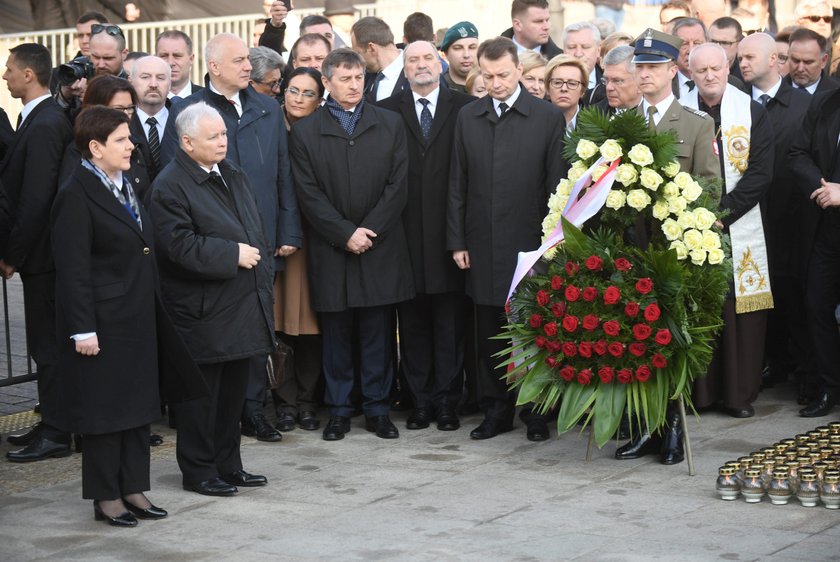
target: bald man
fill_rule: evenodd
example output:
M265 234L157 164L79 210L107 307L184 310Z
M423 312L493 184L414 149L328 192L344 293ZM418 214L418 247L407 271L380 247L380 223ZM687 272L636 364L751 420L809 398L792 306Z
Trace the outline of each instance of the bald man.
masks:
M131 131L134 136L143 140L140 144L140 149L143 154L150 180L154 180L160 169L160 144L168 118L168 94L171 83L171 67L166 61L156 56L147 56L136 60L133 64L129 79L137 94L138 103L130 124ZM145 202L145 194L138 194Z

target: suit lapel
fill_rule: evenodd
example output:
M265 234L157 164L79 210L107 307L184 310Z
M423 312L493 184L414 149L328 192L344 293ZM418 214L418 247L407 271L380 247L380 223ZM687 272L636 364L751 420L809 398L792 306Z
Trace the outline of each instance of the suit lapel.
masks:
M451 98L451 93L447 88L440 87L437 106L433 120L432 126L428 141L428 145L432 143L443 128L445 123L449 119L449 115L452 109Z
M427 143L422 134L414 106L414 101L413 94L410 90L403 92L401 97L400 110L403 115L405 121L408 129L421 145Z
M22 144L27 135L31 125L41 112L55 102L50 98L44 100L34 107L25 120L21 124L20 128L15 132L12 144L7 148L5 160L0 165L0 173L5 170L14 152L18 145Z
M85 191L90 199L101 208L126 224L146 242L147 241L136 221L103 183L96 176L86 169L81 167L78 169L82 175L82 181ZM144 217L141 209L141 218L148 227L152 223L147 222L147 217Z

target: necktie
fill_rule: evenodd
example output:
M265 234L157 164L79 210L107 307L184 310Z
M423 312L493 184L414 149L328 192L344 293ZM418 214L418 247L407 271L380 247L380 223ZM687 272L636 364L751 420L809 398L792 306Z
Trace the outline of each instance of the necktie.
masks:
M148 144L153 166L155 171L159 170L160 164L160 144L159 133L157 127L158 122L155 117L148 117L145 124L149 125Z
M499 115L500 119L505 115L509 108L509 107L505 102L501 102L499 105L499 110L500 114Z
M686 83L685 83L688 88L688 91L691 92L694 88L695 86L695 82L692 80L687 80Z
M171 103L174 104L180 102L182 99L182 97L178 95L172 95L170 99Z
M759 96L759 100L762 106L766 107L771 99L773 98L767 94L761 94L763 95Z
M418 100L423 106L420 116L420 123L421 131L425 140L428 142L432 126L432 116L428 106L430 102L427 98L421 98Z
M17 118L16 126L16 130L19 130L21 126L22 122L22 114L19 114Z
M652 105L647 108L648 122L649 127L652 131L656 131L655 115L657 114L657 108Z
M384 75L382 72L378 72L370 81L368 88L368 94L370 98L374 101L376 101L377 97L379 82L384 79Z

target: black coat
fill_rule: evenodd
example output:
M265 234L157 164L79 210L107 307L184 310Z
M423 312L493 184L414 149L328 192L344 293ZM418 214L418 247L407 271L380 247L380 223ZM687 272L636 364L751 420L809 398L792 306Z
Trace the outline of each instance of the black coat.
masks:
M596 76L596 86L591 89L587 89L583 96L581 98L580 103L581 107L587 107L599 104L599 102L606 101L606 90L605 85L600 82L603 76L603 71L600 65L596 64L595 68Z
M0 161L1 163L8 148L12 145L14 139L15 131L12 127L7 115L5 111L0 107Z
M13 143L8 149L5 159L0 165L0 182L3 186L0 196L0 257L8 264L16 266L17 270L25 274L49 272L54 268L50 239L50 212L60 180L59 172L65 149L72 137L71 126L65 114L52 98L42 101L34 108L16 133Z
M464 290L464 274L454 263L451 252L446 249L446 208L451 157L456 119L461 108L476 98L441 87L428 142L423 138L416 112L413 92L408 90L380 102L380 106L400 114L406 127L409 160L408 169L408 202L403 213L403 225L405 229L417 293L433 294Z
M413 298L415 294L402 216L408 197L407 177L408 159L404 126L399 116L368 103L358 109L363 112L351 137L323 106L292 127L291 158L300 207L309 225L307 232L309 277L312 309L318 312L339 312L349 308L388 305ZM377 234L371 249L358 256L345 249L346 243L358 227L368 228Z
M265 239L253 192L244 173L227 160L218 164L227 187L216 185L208 174L183 151L179 151L175 159L164 168L153 183L150 210L154 226L164 304L195 361L200 364L217 363L269 353L274 348L273 275L269 257L274 252ZM238 267L240 242L258 248L263 259L251 270Z
M821 78L813 95L833 90L840 88L840 80L828 75L824 70L821 75ZM793 88L792 76L789 74L783 78L782 81ZM795 89L800 89L804 90L804 88L794 88ZM809 93L806 90L805 93Z
M562 155L565 133L565 120L561 111L550 103L535 98L522 89L519 97L500 121L490 97L479 99L464 107L459 114L456 127L447 206L447 246L449 250L468 250L471 262L467 287L477 305L503 306L514 271L518 252L536 250L540 245L543 219L547 212L547 199L567 172L568 166Z
M153 181L160 170L155 168L151 155L147 137L143 125L140 121L136 111L133 115L129 124L132 141L135 143L135 150L139 153L136 158L137 162L143 166L143 171L149 181L143 195L143 201L147 202L146 196L148 191L148 186ZM163 141L162 134L159 142ZM136 159L132 158L132 165Z
M85 434L111 433L148 424L160 417L159 376L180 379L179 385L196 396L205 390L200 374L180 341L170 335L165 339L158 338L158 325L168 321L159 315L157 270L152 243L152 222L141 206L142 231L134 219L94 174L80 165L58 191L52 211L52 233L56 270L56 319L59 356L56 368L64 405L59 414L59 426L65 430ZM71 335L89 332L97 333L101 353L90 357L77 353ZM161 364L176 365L175 369L161 368Z
M555 56L563 53L563 50L553 42L553 41L549 36L548 42L540 47L540 53L549 61ZM513 39L513 28L509 28L500 34L503 37Z

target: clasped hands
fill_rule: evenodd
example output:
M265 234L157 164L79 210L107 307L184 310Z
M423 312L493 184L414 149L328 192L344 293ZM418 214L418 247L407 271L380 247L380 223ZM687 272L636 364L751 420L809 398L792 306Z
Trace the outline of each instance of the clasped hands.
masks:
M358 227L348 240L345 246L346 250L355 254L360 255L371 248L373 244L373 238L377 238L377 234L372 230L362 227Z

